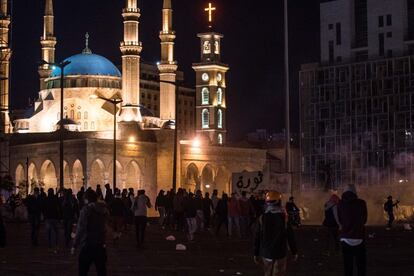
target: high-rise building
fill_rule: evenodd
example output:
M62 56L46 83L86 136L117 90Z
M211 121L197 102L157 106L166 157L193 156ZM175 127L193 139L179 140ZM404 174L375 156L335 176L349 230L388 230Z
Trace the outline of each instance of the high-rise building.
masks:
M351 183L362 185L390 184L412 180L411 170L414 166L414 160L408 156L414 151L413 133L414 129L414 52L414 1L408 0L337 0L335 1L321 1L320 7L321 59L319 63L303 65L300 74L302 181L303 187L312 188L339 186Z

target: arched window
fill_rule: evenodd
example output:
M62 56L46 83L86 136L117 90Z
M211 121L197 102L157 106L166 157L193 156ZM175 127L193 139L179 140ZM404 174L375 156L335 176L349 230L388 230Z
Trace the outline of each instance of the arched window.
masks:
M77 118L78 120L82 119L81 116L81 112L79 112L81 111L77 112Z
M84 125L84 129L85 131L88 130L88 122L85 122Z
M95 130L95 123L93 122L91 122L91 130Z
M218 88L217 95L217 99L218 105L222 105L223 101L223 92L221 88Z
M209 128L210 123L209 112L207 109L204 109L202 112L202 128L205 129Z
M75 114L74 110L71 110L70 113L70 117L72 120L75 119L74 115L75 117L74 113Z
M209 89L207 88L203 88L202 91L202 104L204 105L208 105L209 103Z
M84 119L87 120L88 118L88 113L86 110L84 113Z
M219 145L223 145L223 135L222 134L218 134L218 143Z
M217 114L218 118L218 128L222 128L223 126L223 117L222 110L218 110Z

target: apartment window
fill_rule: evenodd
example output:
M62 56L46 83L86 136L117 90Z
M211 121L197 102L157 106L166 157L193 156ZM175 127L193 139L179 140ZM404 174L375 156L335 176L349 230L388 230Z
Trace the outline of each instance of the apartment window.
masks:
M392 38L392 32L387 32L386 36L388 37L386 38Z
M379 41L379 56L384 56L384 34L382 33L380 33L378 37Z
M367 16L368 12L367 7L367 0L359 0L355 1L354 9L355 15L355 39L356 47L362 47L367 46L368 42L368 20Z
M332 30L333 28L333 24L329 24L328 27L329 30Z
M383 16L379 16L378 19L378 27L384 27L384 17Z
M338 56L336 59L336 60L338 63L342 62L342 56Z
M337 45L341 45L341 23L336 23L336 43Z
M391 50L387 50L387 57L390 58L393 56L393 51Z
M333 41L329 41L329 62L332 63L334 62L334 43Z
M391 26L392 24L392 15L388 14L390 15L387 15L387 26Z
M407 6L408 24L408 39L410 39L410 40L414 38L414 0L407 0Z

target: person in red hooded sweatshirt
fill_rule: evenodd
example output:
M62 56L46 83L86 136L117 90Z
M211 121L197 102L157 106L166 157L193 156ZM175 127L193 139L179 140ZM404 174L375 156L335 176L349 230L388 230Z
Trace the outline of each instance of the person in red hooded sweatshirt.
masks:
M363 200L358 198L355 186L347 186L345 189L341 199L338 205L338 215L340 230L340 239L342 247L344 266L344 276L353 276L354 264L356 265L357 273L358 276L366 276L366 265L367 259L366 255L365 232L365 225L367 222L368 215L366 202Z

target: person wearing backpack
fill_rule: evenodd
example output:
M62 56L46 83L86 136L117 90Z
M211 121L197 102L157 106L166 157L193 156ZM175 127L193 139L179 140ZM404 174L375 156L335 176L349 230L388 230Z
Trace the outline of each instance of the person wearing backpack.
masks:
M327 255L336 254L339 250L339 223L337 207L340 199L336 194L332 194L329 200L325 203L324 207L325 213L325 217L323 223L328 235L327 240Z
M287 225L287 216L286 212L282 206L282 194L276 191L271 191L266 194L264 214L260 216L258 220L254 242L254 262L263 266L265 276L286 276L287 265L288 245L294 260L297 260L298 256L298 251L296 245L293 229Z
M76 248L80 248L79 259L78 258L79 266L79 276L87 276L91 265L94 264L96 268L97 276L106 276L107 274L106 264L107 260L106 243L106 234L107 224L109 216L109 212L104 201L98 201L98 194L89 188L85 193L84 197L85 205L81 212L77 227L75 240L72 249L72 254L74 254Z

